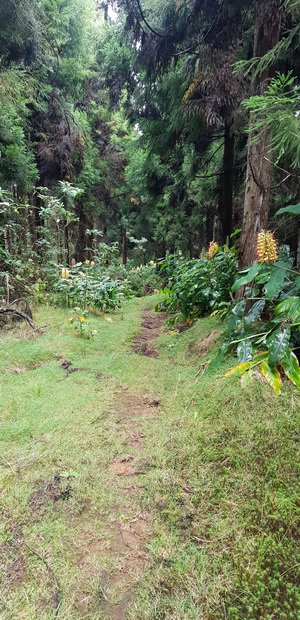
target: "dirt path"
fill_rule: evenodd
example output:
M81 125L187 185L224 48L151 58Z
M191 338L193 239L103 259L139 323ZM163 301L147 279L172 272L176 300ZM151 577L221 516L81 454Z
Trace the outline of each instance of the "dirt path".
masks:
M118 431L124 438L124 453L118 455L108 466L113 485L117 485L119 501L114 511L120 515L113 523L113 538L109 551L118 559L119 570L109 577L108 590L117 593L118 601L114 604L108 597L102 607L104 615L107 620L125 620L127 616L127 611L134 598L134 590L142 575L149 565L149 560L146 550L146 544L151 534L149 514L143 510L140 498L140 488L142 484L143 476L147 475L147 466L142 459L147 440L143 435L141 429L141 419L145 416L149 417L154 416L160 401L151 401L126 393L128 389L124 388L117 393L112 414L117 417L117 425ZM166 319L166 315L152 313L150 309L145 309L143 315L142 330L135 340L133 346L133 351L148 357L158 357L159 350L155 340L160 334Z

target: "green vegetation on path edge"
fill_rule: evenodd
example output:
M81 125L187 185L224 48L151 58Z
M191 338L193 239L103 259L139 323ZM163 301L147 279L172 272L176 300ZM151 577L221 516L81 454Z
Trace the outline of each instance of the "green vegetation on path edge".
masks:
M91 329L98 332L92 339L80 338L69 323L67 310L40 307L34 316L38 325L48 325L42 333L32 332L23 324L1 335L0 378L1 445L0 449L1 503L1 579L0 616L2 620L60 618L67 620L127 618L131 620L257 620L294 620L300 616L299 573L299 489L298 485L300 392L286 382L279 398L260 380L243 389L233 376L224 380L225 365L206 371L206 361L213 358L222 341L222 327L217 317L199 319L184 333L164 332L158 337L159 358L133 353L132 342L141 329L142 309L158 304L159 295L129 301L110 315L111 322L95 316L89 317ZM114 523L136 521L143 515L148 514L143 553L147 553L147 565L138 578L122 615L118 604L125 594L116 577L122 569L122 557L114 545ZM160 404L138 419L141 446L126 448L120 402L135 398ZM126 452L133 456L137 475L123 479L111 476L111 463ZM129 517L120 507L120 483L128 506L133 503Z

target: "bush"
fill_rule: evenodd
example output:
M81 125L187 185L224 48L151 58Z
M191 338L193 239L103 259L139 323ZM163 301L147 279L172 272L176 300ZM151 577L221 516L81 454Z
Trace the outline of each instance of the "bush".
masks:
M282 375L286 375L296 386L300 388L300 371L298 359L300 342L299 328L300 324L300 274L292 268L293 261L284 250L281 259L269 264L255 261L252 266L243 270L233 287L234 293L241 287L246 287L245 292L247 298L239 301L234 307L229 317L225 340L218 357L223 357L224 353L232 350L237 354L239 364L226 374L236 373L242 376L242 382L245 386L259 371L279 396L282 385Z
M88 307L95 307L102 311L113 310L120 307L124 299L134 296L141 296L146 294L152 292L158 278L155 272L155 265L150 265L134 268L115 264L108 267L93 264L87 261L85 264L79 263L70 269L62 267L60 277L52 286L53 293L52 300L55 305Z
M237 270L236 256L226 248L219 248L213 257L193 260L185 259L171 255L159 263L159 271L162 276L163 282L169 288L165 288L166 298L159 309L165 308L170 312L177 312L176 320L185 320L210 313L218 308L223 302L230 301L230 292Z
M53 288L54 292L53 299L54 305L71 306L79 306L83 308L90 306L95 307L102 311L111 310L120 307L126 295L126 286L119 280L111 280L108 276L73 270L69 271L65 269L62 277L55 284Z

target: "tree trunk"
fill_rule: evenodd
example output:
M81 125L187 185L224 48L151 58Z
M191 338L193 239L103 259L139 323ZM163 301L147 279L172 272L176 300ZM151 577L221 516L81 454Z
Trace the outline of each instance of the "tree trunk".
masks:
M225 123L224 149L223 160L223 171L221 177L221 187L218 210L221 227L220 237L220 241L222 245L226 243L226 240L230 235L232 231L233 196L233 174L234 152L234 135L232 131L232 123Z
M259 142L249 144L247 164L246 183L242 233L239 256L241 268L250 265L256 258L257 234L268 226L268 221L270 197L271 169L271 163L265 159L268 152L268 137L265 133L261 138ZM252 132L249 140L254 137Z
M92 218L89 218L83 205L80 202L77 209L78 220L77 237L75 244L74 251L74 255L76 262L84 262L85 260L90 258L90 252L86 249L89 244L89 238L85 231L93 226Z
M126 230L123 228L121 232L121 236L122 252L122 264L125 265L126 265L127 261L127 245Z
M270 202L271 164L267 159L269 147L269 137L266 133L260 136L259 141L253 143L254 133L251 129L252 119L250 114L249 128L250 132L248 143L247 167L242 232L239 253L240 268L250 265L256 259L256 251L257 233L268 226L269 206ZM280 0L274 0L261 6L256 19L253 57L260 57L275 46L280 37L282 13L280 9L281 5ZM274 75L274 67L269 67L252 83L251 94L257 93L262 94L266 88L269 80Z

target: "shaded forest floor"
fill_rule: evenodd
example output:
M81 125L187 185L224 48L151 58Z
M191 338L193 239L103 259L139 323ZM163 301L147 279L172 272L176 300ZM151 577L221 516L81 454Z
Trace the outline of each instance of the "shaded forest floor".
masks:
M39 325L51 324L41 333L31 332L23 325L1 336L0 378L1 384L0 498L2 510L0 552L1 587L0 600L0 619L45 619L136 620L293 619L299 617L299 543L297 532L300 505L298 480L300 394L287 384L281 397L276 398L267 385L258 381L243 390L234 376L224 381L222 367L212 373L204 369L219 345L222 327L216 319L201 319L190 329L180 334L164 329L165 316L151 312L159 296L154 296L128 302L122 311L111 315L112 323L95 316L90 319L98 334L91 340L83 340L72 330L66 310L40 308L35 317Z

